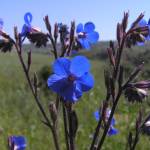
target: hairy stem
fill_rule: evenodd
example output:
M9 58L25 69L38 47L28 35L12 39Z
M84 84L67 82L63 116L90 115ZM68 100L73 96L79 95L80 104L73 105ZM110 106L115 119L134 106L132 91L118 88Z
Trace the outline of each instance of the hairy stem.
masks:
M64 124L65 138L66 145L66 149L69 150L69 146L70 148L69 144L68 135L68 131L67 118L66 109L63 103L62 102L63 110L63 114Z
M72 122L73 124L72 118L73 120L72 115L72 106L71 104L68 108L68 114L69 128L69 134L70 146L70 150L75 150L74 136L73 133L73 126Z

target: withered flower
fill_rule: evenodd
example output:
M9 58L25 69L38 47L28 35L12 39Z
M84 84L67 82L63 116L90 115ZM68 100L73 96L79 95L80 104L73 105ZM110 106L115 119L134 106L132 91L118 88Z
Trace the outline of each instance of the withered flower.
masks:
M0 49L3 53L4 51L4 53L9 51L10 52L12 50L13 44L12 40L3 38L4 39L0 39Z
M148 134L146 135L150 136L150 117L143 125L141 128L141 130L143 134Z
M127 98L129 102L133 102L137 101L138 102L142 102L144 98L146 98L148 95L148 90L150 87L150 81L142 81L134 83L129 83L127 87L128 88L126 88L124 93L126 98Z
M34 44L38 47L44 46L45 47L46 47L48 40L48 35L39 30L39 29L32 27L30 32L27 33L27 37L30 41L30 42Z

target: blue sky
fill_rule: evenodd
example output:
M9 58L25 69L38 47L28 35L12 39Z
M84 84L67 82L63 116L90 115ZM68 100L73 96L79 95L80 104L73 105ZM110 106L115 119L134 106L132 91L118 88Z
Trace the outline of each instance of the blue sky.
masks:
M48 14L52 25L56 22L61 22L65 23L69 25L71 20L75 20L77 25L79 22L84 23L88 21L92 21L96 25L96 29L100 34L100 40L106 40L115 39L115 33L116 25L122 18L124 11L130 11L130 16L129 23L135 19L141 12L145 12L145 18L147 21L150 17L150 0L1 0L0 16L4 21L4 30L8 32L9 34L13 35L13 26L17 25L20 30L24 22L23 16L27 12L32 12L33 18L32 25L40 27L45 32L45 25L44 27L43 17Z

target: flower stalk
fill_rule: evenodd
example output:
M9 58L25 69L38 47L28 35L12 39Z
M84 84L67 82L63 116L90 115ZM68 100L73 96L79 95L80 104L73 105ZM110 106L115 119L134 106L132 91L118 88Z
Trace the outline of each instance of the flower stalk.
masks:
M25 76L27 80L32 93L34 97L36 103L39 109L45 120L46 121L44 121L47 126L49 127L52 132L53 138L55 145L56 150L60 150L60 147L59 146L57 132L55 126L52 125L42 105L37 94L37 86L35 86L33 87L29 74L28 68L26 66L24 62L24 60L22 56L22 44L21 44L19 40L18 42L19 36L19 34L17 34L17 28L14 29L15 32L16 42L14 40L14 44L17 51L18 57L22 66Z

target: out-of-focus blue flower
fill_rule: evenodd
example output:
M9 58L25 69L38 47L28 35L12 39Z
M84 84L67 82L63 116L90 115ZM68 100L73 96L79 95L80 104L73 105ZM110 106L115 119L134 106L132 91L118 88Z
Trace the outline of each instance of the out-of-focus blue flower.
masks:
M25 137L21 136L10 136L8 139L8 144L10 149L13 150L25 150L26 146L27 146Z
M144 19L141 19L138 24L139 27L143 27L148 26L149 28L149 35L143 38L146 40L150 40L150 22L148 22ZM144 44L144 42L137 42L138 47L139 46L143 46Z
M147 26L147 21L145 19L141 19L138 24L141 28L142 27Z
M112 126L110 126L110 127L107 134L109 135L107 136L110 136L118 134L119 132L117 129Z
M86 49L90 49L90 45L96 43L98 41L99 37L99 33L93 30L95 30L95 25L91 22L87 22L84 26L83 28L83 24L79 23L81 24L78 24L76 31L78 35L78 40L82 46L82 47Z
M2 30L4 24L3 19L0 18L0 30Z
M150 20L149 18L148 24L149 30L149 34L147 38L147 40L150 40Z
M66 24L58 23L58 29L59 33L61 33L64 39L69 33L69 30L68 32L69 28Z
M47 83L49 88L53 90L53 91L57 93L65 99L65 100L73 102L77 101L82 95L82 92L85 92L90 90L94 85L94 81L93 77L90 73L90 64L87 58L83 56L77 56L70 60L66 58L58 58L53 64L53 68L54 74L49 77Z
M31 31L31 23L33 18L31 13L29 12L28 12L24 15L24 19L25 23L22 28L21 36L26 36L27 33Z
M98 110L94 112L94 116L97 122L98 120L99 122L100 116L100 112Z
M58 23L58 30L60 34L60 39L62 43L62 40L67 47L68 44L68 47L70 42L69 39L70 35L69 30L69 28L66 24Z
M78 51L74 49L72 51L71 49L71 54L74 55L78 53Z
M114 118L112 118L110 127L107 134L109 136L118 134L119 131L115 128L114 129L114 124L115 126L116 122ZM101 117L100 110L99 112L98 110L94 112L94 116L96 120L96 122L97 120L98 122ZM107 122L111 112L110 109L107 109L105 119L106 123Z

